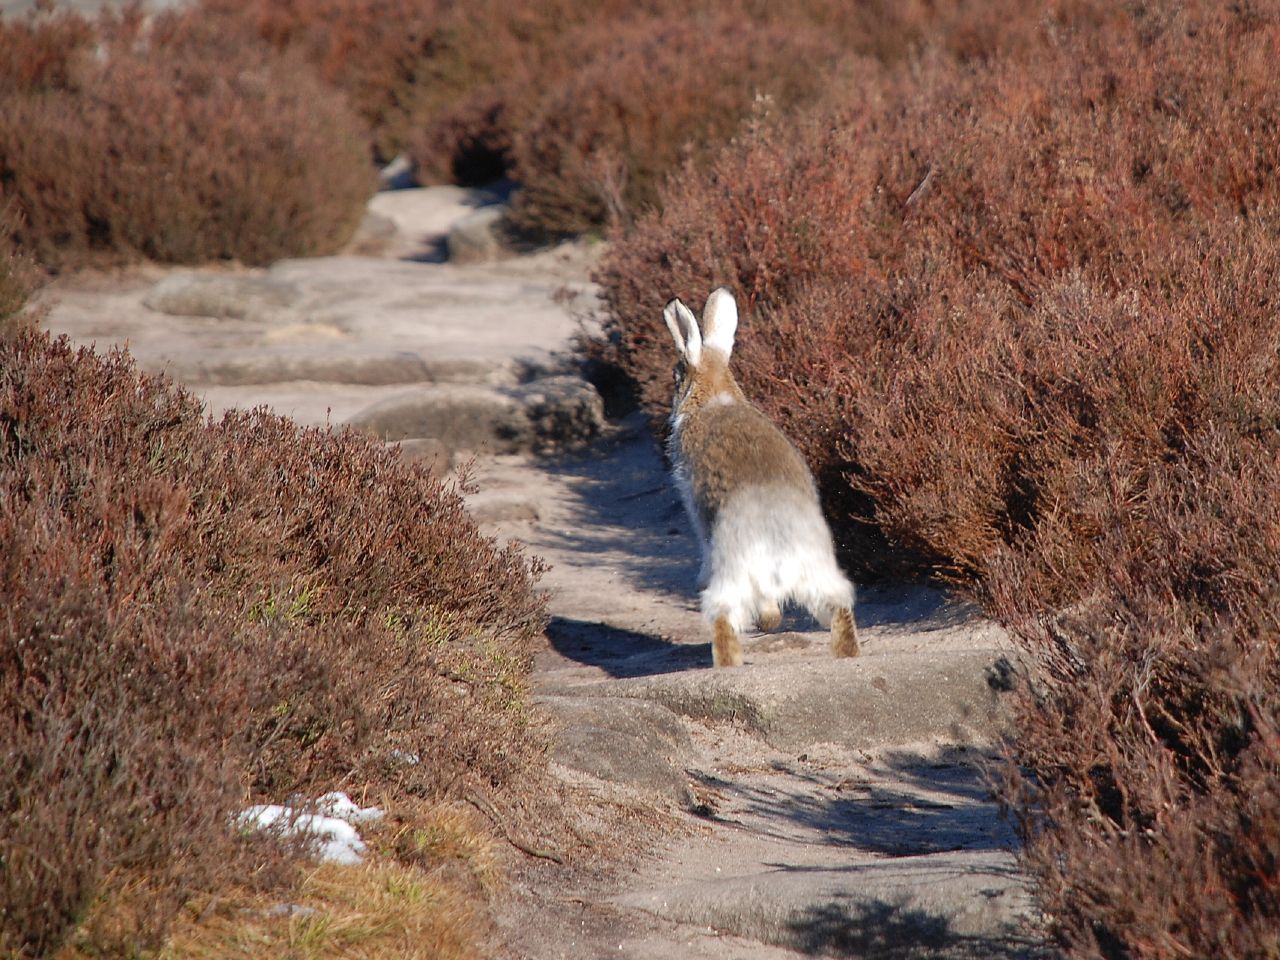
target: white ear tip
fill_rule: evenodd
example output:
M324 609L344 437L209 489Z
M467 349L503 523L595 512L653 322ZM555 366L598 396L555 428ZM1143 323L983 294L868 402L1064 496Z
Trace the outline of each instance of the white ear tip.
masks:
M703 314L703 339L706 346L718 349L727 357L732 353L738 318L736 303L732 294L726 287L720 287L711 293L707 300Z
M736 316L736 302L734 296L728 288L722 286L713 291L709 298L708 308L716 311L718 315L721 311L730 311Z

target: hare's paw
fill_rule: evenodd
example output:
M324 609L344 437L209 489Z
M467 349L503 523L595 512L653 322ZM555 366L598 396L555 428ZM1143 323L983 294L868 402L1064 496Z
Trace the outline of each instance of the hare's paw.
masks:
M757 617L757 625L761 631L771 631L777 629L781 622L782 615L781 610L777 603L773 602L768 602L762 606Z
M722 615L717 617L714 623L713 642L713 666L718 667L730 667L741 666L743 662L743 656L741 644L738 634L726 616Z
M831 649L834 656L840 658L859 656L860 651L855 624L852 612L849 608L839 608L833 612L831 623Z

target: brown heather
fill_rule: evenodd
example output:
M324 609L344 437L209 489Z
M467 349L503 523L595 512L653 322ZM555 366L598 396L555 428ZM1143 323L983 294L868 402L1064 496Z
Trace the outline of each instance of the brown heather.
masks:
M503 0L253 0L199 0L199 13L218 29L304 60L327 82L342 90L367 125L375 157L386 162L403 150L412 156L424 181L486 182L505 172L512 135L528 107L551 83L576 66L565 58L565 38L583 24L614 20L672 4L667 0L639 4L622 0L588 4L575 0L535 0L514 5Z
M514 139L514 175L521 185L513 212L516 224L538 233L579 234L612 222L625 222L656 204L660 181L683 163L697 164L735 132L758 98L771 98L780 110L815 97L835 64L837 49L815 32L798 25L763 27L732 13L657 17L596 26L577 35L571 46L584 52L575 69L548 91Z
M29 322L22 312L28 298L38 284L38 271L28 256L18 249L12 238L18 219L16 211L11 207L0 209L0 339Z
M406 145L424 182L447 181L479 185L503 176L514 176L518 164L517 143L560 90L593 61L602 45L610 45L619 32L634 32L633 22L649 22L676 9L685 18L707 4L676 4L671 0L608 0L589 4L578 0L532 0L514 6L504 0L475 0L451 5L441 28L441 38L425 68L434 79L415 95L416 127ZM553 178L555 170L531 166L526 153L523 171ZM524 226L542 234L553 233L555 228L526 219ZM582 103L584 114L592 100Z
M1101 529L1090 546L1091 574L1072 585L1082 599L1050 614L1042 598L1061 591L1062 532L1054 529L991 561L982 587L987 601L1038 661L1031 688L1021 697L1018 739L1002 792L1028 842L1023 858L1038 877L1042 904L1072 957L1272 957L1280 955L1280 593L1280 487L1276 480L1280 459L1275 427L1240 432L1228 425L1207 422L1181 444L1180 456L1149 464L1141 497L1096 504ZM1121 490L1132 481L1131 465L1103 456L1095 469Z
M405 145L424 182L450 181L479 185L510 173L514 140L542 95L563 77L580 67L569 41L584 23L616 21L634 7L636 15L651 6L670 0L606 0L591 4L575 0L529 0L515 5L501 0L472 0L451 3L444 19L440 40L424 68L432 79L414 94L414 123Z
M1276 493L1280 383L1279 297L1280 86L1272 65L1280 43L1280 16L1272 4L1043 4L969 58L951 40L888 67L870 61L816 113L756 123L709 167L667 183L657 211L618 240L600 271L609 312L602 356L630 370L655 421L668 409L670 355L659 312L669 296L696 300L721 282L737 287L745 309L736 368L742 388L786 428L812 463L851 564L879 576L905 556L967 585L1026 647L1032 661L1005 795L1024 828L1027 855L1056 934L1075 956L1274 956L1280 953L1280 817L1275 802L1279 708ZM876 530L894 546L877 550Z
M404 151L414 160L420 181L481 184L509 175L526 187L517 214L520 226L541 237L599 229L612 218L634 216L657 199L659 180L731 135L757 95L773 97L781 111L812 98L842 55L869 55L888 62L900 61L928 37L963 59L977 62L1025 45L1037 19L1014 0L968 0L940 5L924 0L846 3L835 0L717 0L584 3L580 0L534 0L513 5L505 0L253 0L201 0L197 9L217 30L301 59L346 95L369 129L373 154L383 162Z
M1023 377L1060 362L1075 379L1094 380L1123 358L1092 350L1099 336L1127 353L1133 379L1145 380L1147 359L1165 371L1161 394L1171 403L1187 339L1225 311L1210 266L1246 253L1265 268L1275 139L1256 139L1280 113L1278 93L1263 82L1271 35L1238 15L1223 14L1189 40L1187 24L1151 12L1140 23L1110 23L1104 33L1068 21L1043 40L1030 66L1018 58L972 69L940 56L925 56L906 70L886 72L869 62L833 106L801 120L756 123L705 174L677 177L663 191L662 209L624 236L600 271L611 319L609 355L633 371L647 409L660 418L668 405L668 348L655 318L669 295L695 299L721 280L736 286L749 316L738 355L740 381L785 422L820 469L835 463L876 499L878 523L923 554L968 572L1028 523L1022 514L1063 498L1033 493L1015 456L1018 434L1038 434ZM1093 416L1156 416L1157 410L1128 411L1145 398L1133 395L1122 409L1072 411L1087 436ZM1182 315L1186 334L1162 328L1151 308ZM1076 403L1064 384L1045 383L1061 404ZM1095 331L1061 319L1063 310L1084 315ZM1241 78L1240 63L1257 63L1256 83ZM1172 114L1164 90L1185 87ZM1209 317L1189 316L1201 294ZM1167 341L1154 356L1142 338ZM1096 364L1093 379L1069 365ZM1099 390L1134 391L1124 380ZM938 416L962 418L945 431ZM1092 305L1104 300L1109 316L1098 316ZM978 482L970 494L950 485Z
M0 149L0 204L15 205L22 218L15 235L18 243L49 268L141 257L178 262L232 259L259 265L282 257L333 252L352 235L375 184L359 122L334 94L297 61L269 59L266 48L218 32L192 15L165 14L146 21L134 12L89 23L73 14L47 14L31 20L0 20Z
M869 576L926 568L954 579L1006 623L1029 657L1004 789L1054 933L1073 956L1091 957L1280 956L1280 618L1278 214L1280 16L1274 3L962 0L628 3L372 0L204 1L202 16L0 21L0 226L53 265L106 255L264 258L326 247L358 217L367 185L362 128L309 70L346 93L383 158L406 148L427 177L473 182L517 170L526 187L522 225L549 234L612 222L620 233L600 272L609 311L599 357L627 369L656 423L667 414L671 357L660 308L671 295L696 303L722 282L736 287L744 313L735 368L744 391L792 435L813 467L848 562ZM191 399L130 369L20 332L0 350L0 595L16 598L0 620L0 740L11 763L0 777L0 950L38 955L87 935L95 951L129 953L159 941L179 907L231 882L316 896L290 872L288 852L228 837L225 818L239 803L341 784L391 797L447 798L521 779L539 749L523 699L528 638L541 620L526 561L479 538L454 493L358 438L296 429L260 412L205 424ZM26 260L0 260L0 317L26 296ZM405 826L387 846L399 869L416 868L428 831ZM216 957L256 932L236 929L201 952ZM253 199L228 219L214 216L228 196Z
M455 491L362 436L305 430L258 410L207 423L194 399L160 379L140 375L125 355L101 357L33 332L0 341L0 712L0 742L6 762L0 774L0 950L44 957L75 934L97 951L129 953L158 945L182 905L212 888L294 882L279 850L237 839L228 827L232 812L249 802L341 788L388 798L464 796L466 790L503 790L532 774L541 747L524 695L530 642L544 621L527 559L480 536ZM105 912L111 922L75 930Z
M264 41L280 54L304 60L326 82L342 91L368 128L375 155L383 161L391 160L401 148L425 97L456 98L462 91L456 86L440 92L431 65L447 36L444 22L447 0L232 0L199 0L200 19L252 43Z

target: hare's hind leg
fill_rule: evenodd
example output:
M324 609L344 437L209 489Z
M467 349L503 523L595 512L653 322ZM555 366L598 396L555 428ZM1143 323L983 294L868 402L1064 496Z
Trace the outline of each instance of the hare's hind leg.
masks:
M769 600L762 605L757 618L757 625L761 631L771 631L777 629L781 622L782 614L779 604L775 601Z
M833 611L831 622L831 649L834 656L840 658L857 656L860 652L856 628L851 609L847 607L841 607Z
M736 630L725 615L720 615L714 620L713 645L713 666L718 667L726 667L741 666L743 662L743 654L740 640Z

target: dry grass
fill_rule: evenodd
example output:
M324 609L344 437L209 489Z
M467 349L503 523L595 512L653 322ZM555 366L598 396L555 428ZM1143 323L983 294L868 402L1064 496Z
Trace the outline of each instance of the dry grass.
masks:
M220 892L216 903L192 904L201 913L176 922L170 940L157 956L162 960L209 960L231 956L254 958L296 957L300 960L385 957L427 960L469 960L486 954L493 938L486 903L469 890L414 867L372 863L353 866L323 865L308 871L286 903L261 896Z
M383 820L362 826L361 833L370 850L365 863L352 866L282 859L236 876L228 875L214 888L194 892L168 924L165 940L148 946L146 953L160 960L213 960L224 957L371 958L473 958L492 955L499 946L490 917L490 901L502 894L506 862L490 826L470 807L454 802L437 803L404 797L389 808ZM107 882L54 960L89 960L98 956L129 955L136 948L130 938L149 918L157 891L150 875L121 868Z
M285 900L245 888L221 891L191 903L176 924L158 960L211 960L232 955L250 957L346 958L395 957L453 960L489 955L496 946L488 899L502 892L503 860L490 827L471 808L455 803L434 803L406 798L392 805L384 819L361 830L372 852L367 863L355 866L322 865L306 867Z
M403 805L371 835L371 842L402 864L419 866L425 869L439 869L446 865L451 869L462 871L468 881L491 893L499 890L502 883L502 864L491 833L492 828L474 807L460 802L449 803Z

